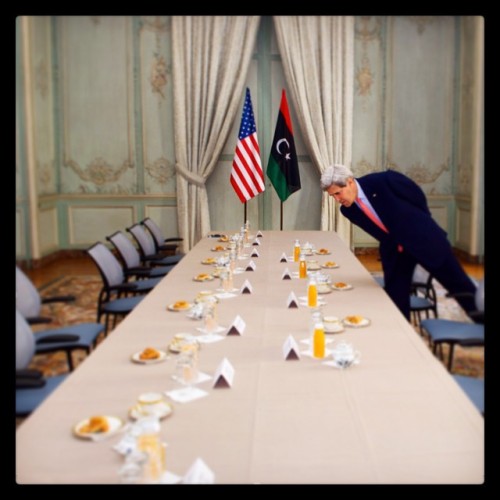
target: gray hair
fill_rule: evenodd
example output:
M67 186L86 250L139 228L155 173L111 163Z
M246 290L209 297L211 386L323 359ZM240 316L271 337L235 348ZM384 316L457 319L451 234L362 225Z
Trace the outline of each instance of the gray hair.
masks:
M348 167L340 164L334 164L334 165L327 167L322 174L320 182L322 190L325 191L334 184L341 187L345 187L347 184L347 179L355 176Z

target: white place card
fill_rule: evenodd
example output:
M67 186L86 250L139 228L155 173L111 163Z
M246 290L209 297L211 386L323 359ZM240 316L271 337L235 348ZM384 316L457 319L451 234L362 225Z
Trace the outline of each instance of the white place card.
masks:
M291 275L289 269L287 268L286 267L282 275L282 280L286 280L286 279L290 280L291 279Z
M253 250L251 254L251 257L259 257L259 253L257 249L256 248L254 249Z
M298 300L294 292L292 290L289 295L287 301L287 307L290 308L297 308L299 307Z
M161 484L176 484L180 482L182 478L174 473L170 471L165 471L162 475L159 482Z
M213 388L229 388L232 386L234 375L234 369L230 362L229 362L227 358L224 358L216 370L214 377L214 381Z
M214 484L215 479L215 475L214 473L201 458L197 458L183 478L182 480L182 484Z
M255 271L256 267L256 265L253 260L250 260L246 267L245 271Z
M261 231L259 230L256 235L256 237L263 237L263 235Z
M242 294L246 293L250 293L250 295L253 291L252 286L248 280L245 280L245 281L242 286L240 291L241 291Z
M285 360L300 360L299 348L297 343L291 334L289 335L286 340L283 346L283 353Z
M288 262L288 260L287 256L285 252L284 251L280 258L280 262Z
M261 244L260 240L257 239L256 238L252 244L253 246L257 246L261 245Z
M165 392L165 394L175 401L180 403L184 403L196 400L203 397L208 396L208 392L205 391L197 387L185 387L171 391Z
M242 318L238 315L237 315L233 322L230 326L227 331L227 335L243 335L245 328L246 328L246 324Z

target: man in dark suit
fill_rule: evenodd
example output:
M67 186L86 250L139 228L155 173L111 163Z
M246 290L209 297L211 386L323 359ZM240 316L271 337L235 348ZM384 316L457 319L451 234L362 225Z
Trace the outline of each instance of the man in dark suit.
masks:
M425 194L417 184L403 174L390 170L373 173L355 179L351 170L342 165L334 165L327 168L321 176L321 187L341 205L342 214L380 242L380 253L384 275L385 290L406 318L410 319L410 290L413 273L417 263L427 270L452 294L457 294L457 300L467 313L476 309L474 295L477 288L461 267L453 252L445 231L435 222L427 205Z

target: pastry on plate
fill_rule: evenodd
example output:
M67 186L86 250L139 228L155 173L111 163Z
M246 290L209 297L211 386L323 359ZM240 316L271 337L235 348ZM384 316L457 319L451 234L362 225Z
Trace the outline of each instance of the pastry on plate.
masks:
M184 300L178 300L180 301L176 301L171 307L175 310L184 310L189 308L191 304L188 302Z
M352 324L356 325L361 324L364 320L363 316L357 315L349 315L351 316L346 316L345 320Z
M87 434L100 433L109 432L109 424L107 418L103 416L93 416L89 418L88 423L84 424L78 429L80 433Z
M150 360L159 359L161 355L161 354L157 349L149 347L146 347L139 355L139 359L144 360Z

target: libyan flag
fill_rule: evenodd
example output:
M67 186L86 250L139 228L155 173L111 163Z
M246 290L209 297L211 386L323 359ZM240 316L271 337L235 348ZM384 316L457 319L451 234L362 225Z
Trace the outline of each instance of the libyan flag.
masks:
M285 91L283 88L279 114L266 172L278 195L282 202L283 202L293 193L301 189L300 177L291 121Z

